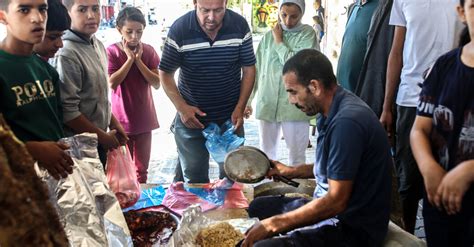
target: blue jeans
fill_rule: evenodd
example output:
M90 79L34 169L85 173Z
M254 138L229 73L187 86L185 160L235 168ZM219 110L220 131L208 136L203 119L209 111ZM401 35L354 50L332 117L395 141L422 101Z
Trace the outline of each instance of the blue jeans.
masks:
M361 230L353 228L333 218L323 221L311 226L297 229L279 236L259 241L253 245L256 247L294 247L329 246L333 247L346 246L371 246L369 243L368 234ZM250 217L256 217L262 220L280 214L294 210L306 204L310 201L305 198L293 198L282 196L266 196L256 198L249 206L248 212Z
M178 113L175 118L173 126L171 127L174 134L178 152L178 163L176 167L174 181L183 181L189 183L209 183L209 153L205 145L206 139L203 135L201 129L191 129L186 127L181 120ZM219 178L223 178L227 176L223 168L223 163L218 163L219 167ZM244 136L244 130L243 127L235 134L242 137Z

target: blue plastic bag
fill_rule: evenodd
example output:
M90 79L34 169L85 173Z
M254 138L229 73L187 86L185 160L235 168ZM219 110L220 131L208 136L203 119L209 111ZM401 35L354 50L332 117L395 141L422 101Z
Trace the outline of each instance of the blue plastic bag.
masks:
M165 189L160 184L160 186L143 190L142 189L140 197L138 200L133 206L126 208L121 211L125 212L131 210L138 210L144 208L161 205L161 204L166 193Z
M207 139L205 145L211 156L217 163L223 163L225 157L227 153L239 147L244 144L245 138L237 136L234 132L234 127L229 120L220 126L215 123L210 123L202 132L205 138Z

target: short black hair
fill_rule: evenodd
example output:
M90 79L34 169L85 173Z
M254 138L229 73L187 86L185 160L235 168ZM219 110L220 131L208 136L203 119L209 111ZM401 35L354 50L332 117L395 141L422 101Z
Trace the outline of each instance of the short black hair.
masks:
M324 88L329 89L333 88L337 83L336 77L335 77L331 63L327 57L319 51L312 49L305 49L300 51L292 57L284 64L283 71L283 75L293 71L296 75L299 83L305 86L309 86L311 80L317 80L323 83Z
M462 47L467 44L470 43L471 39L468 27L465 23L465 25L466 25L462 31L459 38L459 47ZM460 5L463 9L464 8L465 0L460 0Z
M125 8L121 10L118 14L116 21L116 26L120 28L124 27L125 21L133 21L138 22L146 26L146 22L145 18L143 14L138 8L132 7L125 7Z
M46 28L47 31L64 31L70 28L71 24L71 19L68 12L67 8L62 4L60 0L48 0L48 18Z

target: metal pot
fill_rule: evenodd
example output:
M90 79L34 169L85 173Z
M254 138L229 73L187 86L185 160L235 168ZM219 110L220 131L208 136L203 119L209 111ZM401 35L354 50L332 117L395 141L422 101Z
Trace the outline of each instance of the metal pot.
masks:
M230 152L226 155L224 162L224 169L228 177L233 180L238 182L247 183L255 183L259 182L264 179L268 171L272 166L272 164L264 152L263 152L257 148L249 146L242 146L237 149ZM286 177L282 176L273 176L278 180L295 187L299 187L299 183L296 182Z

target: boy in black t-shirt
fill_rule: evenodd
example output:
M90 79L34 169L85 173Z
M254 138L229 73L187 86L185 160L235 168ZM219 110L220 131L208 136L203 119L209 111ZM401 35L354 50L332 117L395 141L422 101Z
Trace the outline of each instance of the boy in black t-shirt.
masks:
M47 12L49 17L46 26L46 32L44 38L42 42L34 45L33 52L38 55L46 61L54 56L59 49L63 47L62 37L65 31L70 28L71 24L71 19L65 6L58 0L48 0L48 10Z
M439 57L423 84L417 109L417 115L411 133L411 146L419 168L424 181L425 191L423 207L424 224L428 246L473 246L474 242L474 120L474 42L468 37L474 37L474 12L473 8L474 0L460 0L460 4L457 9L461 20L467 24L466 31L467 39L461 38L464 42L460 47Z
M0 4L0 22L6 26L7 36L0 44L0 111L17 137L24 142L28 150L35 160L53 176L58 179L72 173L72 159L63 151L69 147L56 142L64 136L63 131L59 85L59 76L52 66L32 53L34 45L42 42L45 32L48 5L45 0L2 0Z

